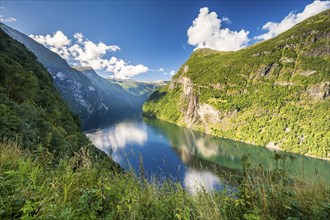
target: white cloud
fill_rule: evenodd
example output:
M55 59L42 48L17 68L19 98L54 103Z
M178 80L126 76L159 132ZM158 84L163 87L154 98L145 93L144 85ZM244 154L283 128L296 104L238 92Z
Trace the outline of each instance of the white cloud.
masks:
M73 46L69 48L70 52L71 52L77 55L78 56L74 58L79 61L88 62L89 60L93 60L103 56L108 52L106 51L116 51L120 49L118 46L114 45L107 45L102 42L100 42L96 44L91 41L87 40L83 40L81 43L73 45ZM82 39L78 39L79 42Z
M0 22L7 23L16 22L18 21L14 18L10 17L2 17L1 15L0 20Z
M175 76L175 71L173 69L169 74L173 76L174 74Z
M74 37L77 41L78 43L82 43L83 41L84 36L83 35L82 33L76 33L75 32Z
M63 32L57 31L53 36L49 35L44 36L42 35L30 35L31 38L42 44L65 59L70 63L79 62L83 66L90 66L96 70L102 70L113 73L113 76L117 78L129 78L139 74L147 72L149 68L141 64L133 65L121 59L112 56L109 60L105 58L108 52L115 52L121 49L116 45L108 45L102 42L95 43L85 38L82 33L75 33L73 37L75 38L71 41ZM75 41L73 44L70 42Z
M223 20L219 19L217 14L214 12L209 12L209 8L205 7L201 8L198 16L193 22L192 26L190 26L187 32L188 39L188 43L198 48L209 48L217 50L226 51L236 51L242 48L247 46L249 40L248 36L249 32L244 30L236 31L229 30L228 28L222 29L221 26L221 22L227 22L230 20L226 16Z
M60 31L58 31L52 36L51 37L48 33L46 36L40 35L30 35L29 37L33 38L36 41L45 46L49 47L60 48L65 46L70 45L71 42L65 34L64 36L64 33Z
M254 37L254 39L261 40L266 40L274 37L280 34L289 29L298 23L304 20L325 10L330 8L330 1L314 1L314 2L306 6L303 12L295 14L294 12L290 12L282 21L277 23L275 22L267 22L262 28L262 29L267 31L267 33Z
M116 57L112 57L109 61L108 59L107 67L107 71L112 72L114 73L114 77L119 78L124 78L122 79L129 78L130 78L136 75L147 72L149 69L149 68L143 65L139 64L140 65L135 65L127 64L124 60L115 58Z
M224 23L231 24L232 23L230 19L229 18L225 16L226 17L222 17L221 21Z
M48 34L46 36L40 35L30 35L29 37L33 38L34 40L50 49L52 51L58 54L65 59L69 59L70 55L67 46L71 44L71 40L62 32L60 31L58 31L52 36Z
M174 74L175 76L176 71L173 70L169 72L165 72L162 74L167 75L168 75L168 74L173 76Z
M63 46L64 47L49 47L50 50L58 54L63 58L66 59L70 59L70 55L69 51L67 47Z
M163 68L159 68L159 71L162 72L165 70Z

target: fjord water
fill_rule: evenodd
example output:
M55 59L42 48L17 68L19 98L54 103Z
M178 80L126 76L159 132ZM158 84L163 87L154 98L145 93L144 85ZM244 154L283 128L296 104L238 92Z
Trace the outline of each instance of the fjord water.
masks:
M144 172L149 180L155 179L163 181L167 178L178 181L191 192L194 192L202 186L205 190L209 191L217 189L222 189L231 184L225 176L240 175L242 171L242 156L247 155L251 163L255 165L260 165L267 169L274 169L278 166L283 167L290 171L291 175L296 175L308 181L320 178L330 182L330 162L328 161L317 159L294 154L290 154L294 159L287 157L284 164L281 160L278 164L274 159L274 151L261 147L230 140L211 136L172 124L161 120L145 118L141 116L124 116L115 120L108 120L104 119L105 124L99 129L87 132L87 135L96 146L107 153L126 170L132 169L138 173Z

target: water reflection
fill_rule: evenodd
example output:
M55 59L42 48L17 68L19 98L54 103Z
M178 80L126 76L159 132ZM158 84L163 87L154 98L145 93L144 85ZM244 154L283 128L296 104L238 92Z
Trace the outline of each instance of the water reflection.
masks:
M195 143L199 154L203 155L204 158L209 158L214 157L218 155L218 150L219 148L214 143L210 142L209 142L204 138L197 138Z
M267 169L272 169L277 166L276 161L272 159L274 153L268 149L239 142L225 139L217 138L174 125L163 121L143 118L125 119L111 123L109 127L92 133L86 134L96 146L107 153L111 152L113 159L126 169L134 169L138 175L140 171L139 155L143 157L143 167L148 179L151 180L155 178L159 180L164 180L168 178L178 181L193 194L202 189L209 192L215 189L220 189L228 185L232 186L230 180L229 175L241 175L242 165L241 159L243 155L249 155L250 161L254 164L260 164ZM297 159L293 161L286 160L286 167L294 173L306 179L313 180L320 177L327 179L330 183L330 162L296 155Z
M186 173L185 174L183 184L184 182L184 186L190 193L195 194L198 192L202 192L204 191L208 193L215 190L215 189L220 188L220 181L219 177L218 177L209 171L199 171L192 169L188 169Z
M100 149L108 153L110 149L115 152L119 149L127 147L128 145L143 146L146 141L148 140L148 136L145 124L139 124L132 122L121 122L112 127L108 128L92 133L88 133L87 135L92 142L96 146Z
M289 154L297 159L291 160L289 156L285 161L276 162L273 158L275 151L266 148L226 139L215 137L191 130L158 120L144 118L144 122L149 126L163 134L164 134L172 147L176 149L176 151L183 161L186 163L193 158L197 158L211 162L218 165L220 170L230 170L230 172L236 172L242 170L242 156L247 154L252 164L257 165L261 164L266 169L274 169L279 165L286 168L288 170L294 175L298 176L306 180L315 180L320 178L330 182L330 161L328 161L317 159L295 154Z
M181 146L179 147L180 151L178 151L178 154L183 162L184 163L186 164L190 162L192 158L191 155L191 154L188 148L186 147L188 146L183 145L185 146Z

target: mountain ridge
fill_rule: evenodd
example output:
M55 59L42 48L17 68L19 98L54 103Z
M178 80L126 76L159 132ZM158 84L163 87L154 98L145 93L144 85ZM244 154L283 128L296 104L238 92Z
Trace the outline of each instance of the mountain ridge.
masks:
M38 60L47 70L51 75L58 91L74 113L80 116L84 123L84 127L89 127L90 121L98 119L102 116L114 114L118 112L127 111L140 110L144 101L148 98L148 95L157 87L147 84L142 84L137 83L133 85L137 88L134 93L127 90L128 84L125 88L116 82L111 80L106 79L100 76L90 67L71 66L62 58L57 54L40 44L24 34L1 23L1 28L12 37L22 43L37 56ZM136 85L142 85L139 87Z
M143 103L146 101L150 93L155 90L159 86L151 84L144 83L132 80L123 80L107 79L102 77L96 73L94 69L90 67L86 67L74 66L79 71L90 79L94 87L97 88L100 94L100 98L104 104L105 111L96 113L88 117L84 121L84 129L89 130L102 127L110 123L115 118L120 118L126 115L127 116L141 112Z
M90 80L84 75L78 71L70 67L68 63L56 53L48 49L24 34L1 23L1 29L3 30L12 37L22 43L31 51L36 55L38 60L47 70L51 75L57 89L60 93L64 100L68 103L70 107L74 112L74 113L79 115L81 119L85 119L89 115L96 112L100 111L104 111L102 103L99 92L96 90L90 90L93 86Z
M169 84L156 90L150 97L143 107L144 115L155 117L214 135L264 146L273 147L292 152L323 157L329 156L330 137L329 128L330 120L326 110L330 108L329 96L330 92L329 56L330 52L329 44L330 32L329 24L330 10L327 10L298 24L291 29L274 38L248 47L236 52L220 52L208 49L197 49L180 69Z
M53 83L52 77L38 61L36 56L21 43L11 37L0 28L0 136L2 145L18 145L37 154L51 158L55 163L66 157L71 157L76 153L85 150L89 152L91 157L97 160L102 161L114 168L120 168L106 154L91 144L91 143L82 131L80 119L71 112L68 106L60 96Z

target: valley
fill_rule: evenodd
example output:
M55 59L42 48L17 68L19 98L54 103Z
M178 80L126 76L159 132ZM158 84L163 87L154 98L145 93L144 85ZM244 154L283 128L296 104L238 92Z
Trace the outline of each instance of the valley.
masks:
M124 80L121 82L110 79L106 79L98 75L91 67L71 66L62 58L56 53L51 51L27 36L9 27L2 24L2 29L12 37L22 43L37 56L38 60L47 70L51 75L57 89L72 111L80 117L83 122L89 118L99 117L100 115L113 114L127 109L136 110L140 109L142 105L147 98L149 93L158 86L157 83L150 84L136 81L129 81Z
M66 30L73 38L67 37L61 30L52 35L27 35L7 25L15 19L3 17L1 5L0 33L0 219L246 219L329 219L330 215L330 64L330 2L316 1L305 7L307 11L317 8L320 13L311 13L299 22L301 14L292 12L283 20L294 19L292 27L267 39L262 34L248 39L249 30L232 31L228 28L232 25L228 17L220 17L206 7L200 8L199 14L186 33L190 47L171 37L162 37L162 42L157 44L155 36L142 51L128 43L122 47L103 42L94 36L85 37L78 28L87 28L93 33L103 33L103 28L114 37L118 34L105 27L113 25L110 20L100 29L80 21ZM184 53L162 60L172 49L170 42L191 55L176 72L171 64L167 67L159 66L158 62L176 62L183 59ZM121 34L117 41L121 43L128 39L139 39L139 31L133 35ZM127 44L136 50L136 61L130 61ZM269 22L261 30L282 27L282 23ZM158 23L161 13L151 19L144 19L143 24ZM162 26L168 33L177 34L168 28L181 24L175 19L175 25ZM163 48L156 58L150 54L159 47ZM91 6L114 3L105 1L94 5L89 2L81 3ZM157 64L153 65L140 62L145 57ZM117 30L128 29L128 23ZM76 22L70 19L60 24Z

